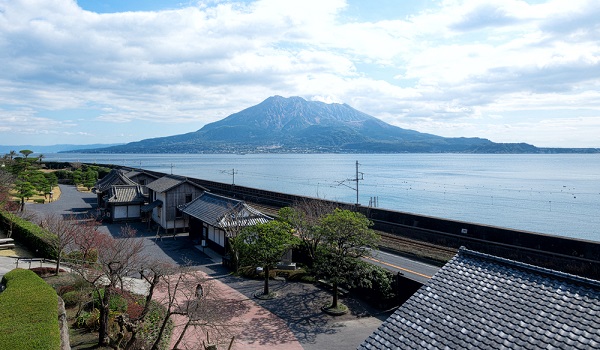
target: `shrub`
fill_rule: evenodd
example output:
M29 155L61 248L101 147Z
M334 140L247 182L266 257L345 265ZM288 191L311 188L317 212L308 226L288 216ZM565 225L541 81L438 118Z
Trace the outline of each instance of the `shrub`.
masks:
M41 277L45 277L50 275L54 275L56 272L56 268L54 267L35 267L30 269L32 271ZM65 272L65 270L63 269L59 269L59 272Z
M74 250L76 251L69 252L64 260L73 262L78 263L83 262L84 258L83 252L82 252L78 250ZM96 262L98 257L98 253L96 249L91 249L87 254L86 259L85 257L85 262L90 263L94 263Z
M35 224L8 212L0 211L0 225L3 225L7 230L6 222L13 222L12 237L16 240L23 244L31 251L36 252L39 257L48 258L52 259L56 258L54 250L50 245L46 243L48 241L52 234Z
M46 283L32 271L21 269L14 269L4 276L6 290L0 294L0 344L9 345L9 349L58 349L60 345L60 337L58 319L58 297L53 288Z
M396 293L394 288L395 282L395 275L381 267L365 262L359 261L354 283L356 287L353 291L361 297L375 306L382 308L386 308L391 306L395 303L396 297Z
M72 285L64 285L62 286L58 286L57 291L58 295L64 298L64 295L69 292L71 292L75 290L75 287Z
M42 199L34 199L33 201L34 203L43 204L45 203L45 199L41 198Z
M127 311L127 300L121 295L117 293L112 293L110 298L109 305L109 311L123 312L122 313ZM98 290L93 292L93 300L95 305L101 305L101 299L104 295L104 289L100 289L98 294Z
M90 312L84 311L79 314L76 319L74 325L77 328L85 328L94 331L98 330L99 326L99 309L94 309Z
M78 305L78 304L82 297L80 292L78 291L73 290L65 293L61 296L64 302L66 307L72 307Z

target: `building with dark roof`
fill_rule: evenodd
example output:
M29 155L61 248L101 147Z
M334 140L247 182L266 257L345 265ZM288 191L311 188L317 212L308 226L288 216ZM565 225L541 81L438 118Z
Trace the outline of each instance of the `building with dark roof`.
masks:
M190 202L208 190L200 185L192 182L184 177L172 175L166 175L146 185L149 191L150 204L142 208L142 212L146 212L150 213L151 220L159 225L158 230L163 230L166 234L169 230L174 233L187 229L187 221L184 219L182 211L178 208L182 205Z
M273 219L258 210L240 200L205 192L191 202L180 207L181 211L189 217L189 224L190 238L197 242L204 241L210 248L219 253L223 254L227 245L227 241L229 237L236 229L260 223L265 223Z
M118 185L137 185L134 181L128 178L125 174L123 170L117 169L113 169L101 179L98 180L92 190L97 196L98 208L104 208L105 206L104 200L110 190L111 186Z
M141 208L147 200L140 185L114 185L109 188L108 195L104 198L105 206L105 216L112 222L135 220L139 220L141 217Z
M140 169L135 169L127 172L125 174L127 177L136 183L144 187L141 188L145 190L145 186L159 178L159 176L152 174Z
M456 256L449 261L428 283L422 287L400 307L367 339L358 347L362 350L369 349L600 349L600 282L556 271L538 267L461 248Z

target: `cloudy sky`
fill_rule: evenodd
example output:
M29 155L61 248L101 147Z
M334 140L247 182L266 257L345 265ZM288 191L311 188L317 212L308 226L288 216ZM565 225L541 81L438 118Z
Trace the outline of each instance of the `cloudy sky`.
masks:
M0 0L0 145L31 145L117 143L189 132L276 95L347 104L396 126L449 137L478 136L497 142L525 142L544 147L600 147L600 7L597 0L260 0L256 1L110 0Z

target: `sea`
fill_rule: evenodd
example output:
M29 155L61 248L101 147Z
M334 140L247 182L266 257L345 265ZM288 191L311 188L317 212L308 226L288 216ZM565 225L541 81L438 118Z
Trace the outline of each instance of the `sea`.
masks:
M353 154L100 154L58 153L44 155L44 161L63 161L120 165L280 192L383 208L423 215L600 242L600 154Z

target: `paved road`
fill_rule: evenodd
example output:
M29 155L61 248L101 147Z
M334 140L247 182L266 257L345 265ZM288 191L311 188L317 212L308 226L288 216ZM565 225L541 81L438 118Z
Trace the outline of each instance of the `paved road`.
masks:
M374 250L371 257L365 258L365 260L385 268L395 273L398 272L402 273L405 277L425 285L428 281L441 267L436 266L413 260L404 257L381 251L376 251Z

